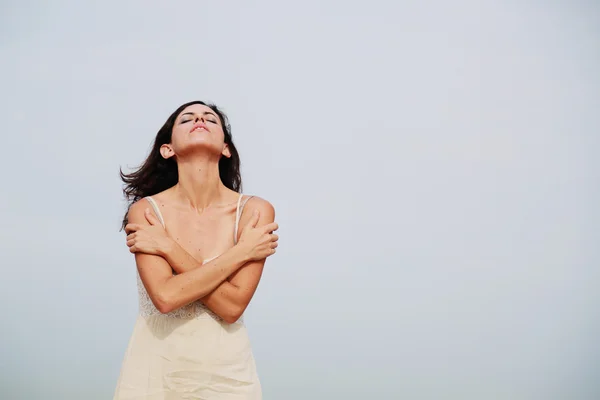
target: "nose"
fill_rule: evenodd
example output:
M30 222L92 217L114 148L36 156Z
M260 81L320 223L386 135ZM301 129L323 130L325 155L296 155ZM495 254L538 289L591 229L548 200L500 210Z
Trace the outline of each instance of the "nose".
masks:
M195 122L196 122L200 121L204 123L205 121L204 116L200 116L196 115L196 117Z

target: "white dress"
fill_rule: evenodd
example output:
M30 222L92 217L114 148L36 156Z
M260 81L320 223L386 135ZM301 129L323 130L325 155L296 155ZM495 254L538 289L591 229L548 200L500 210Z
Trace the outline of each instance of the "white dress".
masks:
M129 344L125 354L115 393L114 400L177 400L181 399L240 400L262 400L262 392L246 328L241 317L236 323L228 324L198 301L166 314L160 313L152 303L138 274L137 280L139 299L139 312ZM241 204L242 194L237 204L234 238L245 201ZM158 207L152 198L147 197L161 222L164 227L164 221Z

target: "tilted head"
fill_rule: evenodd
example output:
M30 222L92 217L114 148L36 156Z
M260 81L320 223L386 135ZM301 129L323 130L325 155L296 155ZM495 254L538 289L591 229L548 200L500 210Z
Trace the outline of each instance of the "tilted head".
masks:
M225 124L223 117L218 115L216 111L212 107L198 103L194 103L184 108L175 116L174 120L169 119L163 128L171 135L165 135L165 139L168 138L168 143L161 144L160 149L160 153L164 159L175 157L176 160L189 154L196 154L200 151L208 157L216 157L218 161L222 157L230 158L231 154L229 147L231 143L231 137Z
M191 153L201 151L208 157L213 157L218 161L220 178L224 185L230 189L239 192L241 188L240 159L232 139L231 130L227 117L216 105L198 101L194 101L182 105L175 110L168 118L157 134L150 154L138 169L128 174L120 173L121 178L125 184L123 191L129 205L144 197L154 195L175 185L178 181L177 159L185 157ZM126 224L125 217L122 225Z

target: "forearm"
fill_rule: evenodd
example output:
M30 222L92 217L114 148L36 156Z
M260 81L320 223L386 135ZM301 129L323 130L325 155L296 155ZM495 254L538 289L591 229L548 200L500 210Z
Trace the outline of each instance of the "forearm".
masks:
M241 308L245 308L242 301L240 301L239 288L226 279L211 292L199 300L204 304L213 312L225 320L229 320L235 317L239 312ZM174 241L171 247L163 253L163 257L177 274L181 274L203 265Z
M161 291L162 295L162 301L166 310L174 310L204 297L210 293L238 269L247 262L245 255L241 254L239 249L235 246L217 258L203 265L202 268L192 268L177 275L171 277L164 283ZM191 263L186 264L188 267Z
M202 266L202 263L197 260L176 242L173 239L170 246L162 251L161 255L168 263L171 267L177 274L181 274Z
M208 308L227 322L232 323L238 320L244 312L252 298L257 288L264 267L265 259L259 261L249 262L237 271L212 292L201 300Z
M227 280L223 282L214 290L200 300L207 308L227 322L231 323L235 322L244 311L247 305L240 296L240 288Z

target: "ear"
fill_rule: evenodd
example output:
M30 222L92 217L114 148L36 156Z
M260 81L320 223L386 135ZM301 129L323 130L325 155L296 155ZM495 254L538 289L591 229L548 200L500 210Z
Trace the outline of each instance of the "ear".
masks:
M175 154L172 148L169 144L162 144L160 148L160 152L163 158L166 159L167 159L175 155Z
M222 155L227 158L230 158L231 156L231 152L228 145L226 144L225 143L222 151Z

